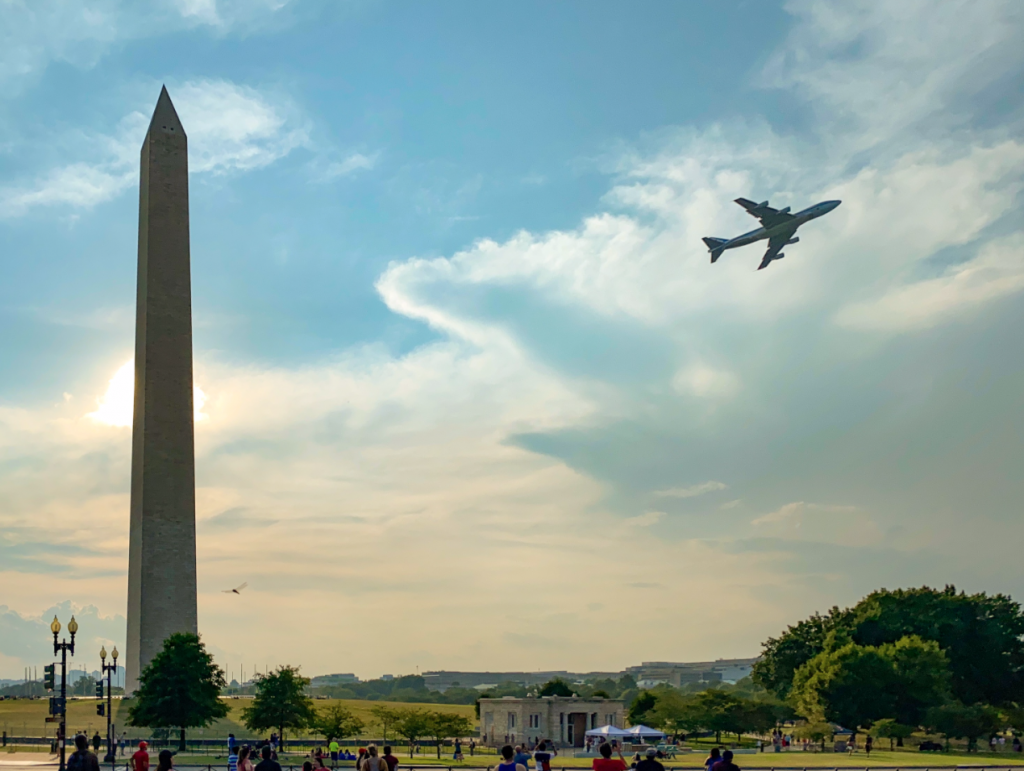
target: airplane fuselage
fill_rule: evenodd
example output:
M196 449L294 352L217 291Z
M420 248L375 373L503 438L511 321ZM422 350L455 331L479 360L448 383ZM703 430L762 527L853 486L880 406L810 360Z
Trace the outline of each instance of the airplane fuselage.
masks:
M728 249L740 247L776 236L790 236L802 225L831 211L839 205L840 201L824 201L794 214L792 219L769 228L762 227L728 240L721 247L723 251Z

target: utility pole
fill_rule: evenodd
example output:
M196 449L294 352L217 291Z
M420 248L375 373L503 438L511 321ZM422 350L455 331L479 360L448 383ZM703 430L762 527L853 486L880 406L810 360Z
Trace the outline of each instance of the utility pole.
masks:
M54 655L61 654L61 695L56 706L51 700L51 711L58 715L53 706L58 707L60 718L58 733L59 755L59 771L66 771L66 722L67 682L67 653L74 655L75 636L78 630L78 625L73 615L67 627L71 636L70 643L65 640L58 642L58 635L61 629L61 625L56 616L50 626L54 639Z

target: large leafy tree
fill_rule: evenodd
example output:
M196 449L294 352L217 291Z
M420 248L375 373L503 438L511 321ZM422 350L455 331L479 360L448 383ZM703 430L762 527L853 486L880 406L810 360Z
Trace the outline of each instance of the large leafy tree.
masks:
M999 712L990 706L981 704L965 705L958 702L952 702L929 710L926 722L927 726L945 736L947 741L951 738L966 738L968 742L968 751L976 750L977 738L997 732L1004 726Z
M758 683L781 698L788 696L798 669L828 648L837 649L848 640L863 646L893 644L905 637L917 637L935 642L946 655L950 673L950 686L954 697L966 704L987 703L1002 705L1015 700L1024 688L1024 614L1019 604L1006 595L967 594L947 585L942 591L926 587L902 590L880 590L867 596L850 610L832 609L827 616L816 615L790 628L778 638L771 638L764 644L761 660L755 665L754 676Z
M838 649L823 651L797 670L794 679L791 695L799 712L813 722L826 721L837 723L855 732L861 727L893 714L895 705L893 694L895 677L891 661L877 649L848 643Z
M895 750L894 745L903 746L903 740L911 736L915 729L913 726L900 723L894 719L890 718L886 718L876 722L872 725L871 730L877 738L888 738L890 741L890 749Z
M140 675L140 686L129 708L129 725L161 729L176 728L180 729L180 749L185 750L186 728L206 726L228 714L228 705L220 699L220 693L226 684L224 671L216 665L197 634L177 633L166 638L162 648Z
M545 683L544 683L539 692L539 696L558 696L569 697L573 695L573 690L569 683L562 679L557 677Z
M419 739L430 735L432 727L429 714L422 710L408 709L410 710L401 710L399 718L395 725L396 732L408 742L411 757L413 753L415 742Z
M370 711L375 723L381 730L384 742L387 743L389 729L393 729L402 716L402 714L400 710L382 705L372 707ZM477 699L477 715L479 718L479 702Z
M358 718L348 709L340 705L332 705L324 710L318 711L310 722L308 727L315 732L324 736L328 744L335 739L339 740L358 734L364 727L363 721Z
M255 696L251 704L242 710L243 723L251 731L265 731L277 729L283 741L285 728L300 729L308 727L317 719L312 700L304 693L311 680L300 675L298 667L283 666L267 674L254 675Z
M637 725L650 721L650 713L656 708L658 697L651 691L642 689L632 701L627 711L627 719L631 725Z
M467 736L472 732L473 725L469 719L461 715L437 711L428 713L426 719L424 735L435 740L437 752L437 759L441 759L441 746L445 739Z

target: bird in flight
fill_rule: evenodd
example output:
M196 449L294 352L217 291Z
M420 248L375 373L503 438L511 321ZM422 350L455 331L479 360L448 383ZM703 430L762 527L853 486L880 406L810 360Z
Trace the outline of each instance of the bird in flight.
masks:
M242 590L248 586L247 582L243 582L242 584L235 588L226 590L222 590L223 593L229 593L240 594Z

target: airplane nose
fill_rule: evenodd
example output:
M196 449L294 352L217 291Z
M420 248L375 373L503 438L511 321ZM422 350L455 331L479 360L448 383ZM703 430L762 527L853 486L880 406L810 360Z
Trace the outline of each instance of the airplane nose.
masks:
M828 207L828 211L831 211L838 207L842 202L841 200L833 200L833 201L826 202L830 205Z

